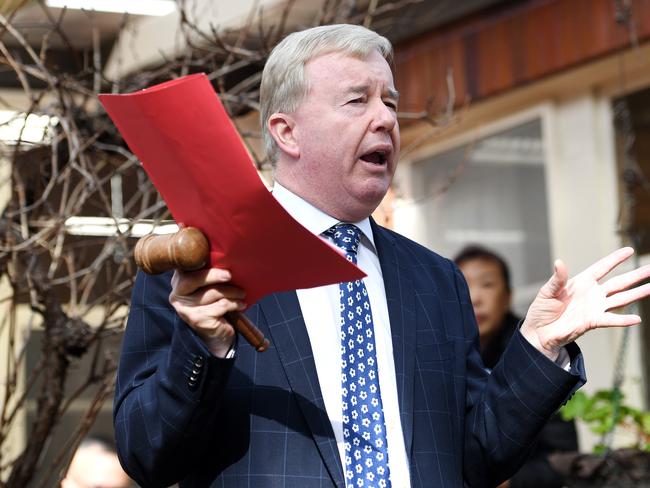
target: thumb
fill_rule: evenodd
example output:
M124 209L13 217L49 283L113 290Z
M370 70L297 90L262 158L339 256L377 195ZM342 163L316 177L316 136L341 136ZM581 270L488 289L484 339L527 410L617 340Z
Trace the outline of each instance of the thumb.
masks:
M566 285L568 280L568 272L565 264L560 258L554 261L554 272L552 276L542 288L542 290L547 297L555 297L561 294L562 291Z

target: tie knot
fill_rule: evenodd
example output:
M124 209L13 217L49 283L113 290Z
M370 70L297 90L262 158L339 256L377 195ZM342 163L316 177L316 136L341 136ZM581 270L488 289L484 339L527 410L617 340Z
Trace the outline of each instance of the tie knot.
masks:
M353 257L356 262L356 256L361 235L361 231L356 225L340 223L333 226L323 233L332 239L336 246L342 249L346 252L346 255Z

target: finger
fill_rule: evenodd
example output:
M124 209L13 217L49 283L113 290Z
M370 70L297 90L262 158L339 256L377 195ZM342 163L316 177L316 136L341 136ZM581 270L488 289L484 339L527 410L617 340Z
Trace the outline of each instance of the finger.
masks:
M601 315L595 326L598 328L615 327L624 327L628 326L637 325L641 323L641 319L638 315L632 314L618 314L610 312L606 312Z
M639 282L650 277L650 265L646 265L639 268L607 280L602 286L607 295L626 289Z
M177 302L173 305L180 317L195 330L209 330L214 328L220 324L220 321L227 312L241 310L244 305L243 303L235 300L222 299L216 302L201 306L187 305L182 302Z
M568 277L566 266L562 260L558 259L554 263L554 273L544 286L542 289L550 297L556 297L561 294L567 283Z
M584 271L595 279L600 280L620 264L634 254L633 248L629 247L623 247L611 253L590 266Z
M233 325L219 312L218 316L214 316L215 308L211 306L207 306L201 310L201 314L198 313L198 309L194 308L190 310L193 315L183 316L179 311L179 316L193 329L211 351L218 355L223 356L227 350L232 345L235 332Z
M216 302L196 308L197 313L210 317L219 318L223 318L226 313L241 310L245 305L242 301L223 299Z
M217 301L223 299L242 301L246 298L246 292L242 289L233 285L229 285L212 285L201 288L191 295L195 304L198 305L206 305Z
M169 298L170 303L181 302L185 305L198 307L199 306L208 305L222 299L234 300L242 302L246 299L246 294L244 290L233 285L211 285L200 288L192 293L187 295L181 295L171 292Z
M638 287L621 292L616 293L607 298L605 302L606 308L608 310L624 306L641 299L650 296L650 283L647 283Z
M176 270L172 278L172 285L173 293L179 296L186 296L192 294L198 289L205 286L216 284L229 282L232 278L231 273L227 270L216 268L207 269L187 272Z

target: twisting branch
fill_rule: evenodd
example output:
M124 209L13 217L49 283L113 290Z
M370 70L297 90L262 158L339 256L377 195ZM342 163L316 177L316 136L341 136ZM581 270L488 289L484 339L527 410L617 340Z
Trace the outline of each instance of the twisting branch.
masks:
M205 72L233 118L257 111L261 70L271 48L289 30L294 0L288 0L275 23L269 22L262 8L254 8L244 26L233 33L214 24L202 29L189 2L180 1L180 32L185 48L181 55L114 80L107 79L104 70L106 45L99 36L95 15L88 13L91 36L87 53L76 48L63 28L69 12L63 9L56 16L39 0L44 15L41 42L37 46L29 43L27 33L13 21L13 11L0 11L0 65L10 70L28 102L21 108L0 99L0 107L17 112L12 119L0 125L18 127L14 141L0 141L0 165L10 165L11 197L6 208L0 208L0 275L10 283L9 291L2 290L1 306L12 305L0 337L7 340L2 405L0 411L0 480L0 487L46 486L62 473L81 437L88 432L106 398L111 394L116 365L114 355L103 345L122 330L135 270L131 259L133 223L145 219L160 223L171 216L137 161L96 101L98 92L134 91L190 73ZM332 21L362 23L371 27L416 0L403 0L394 2L325 0L314 21L318 24ZM80 397L93 396L79 423L55 452L49 452L50 466L39 464L65 413ZM115 232L109 235L72 235L68 223L77 218L102 217L114 223ZM5 454L22 413L29 408L32 421L28 427L25 449ZM36 330L43 337L37 368L24 372L29 337ZM55 38L73 62L73 71L61 72L51 60ZM91 359L91 368L82 384L70 386L70 372L83 358ZM252 155L260 140L259 130L239 129ZM45 120L41 137L35 137L27 125L35 116ZM408 116L435 124L441 120L429 112ZM39 326L27 326L21 318L28 309ZM121 29L134 28L125 16ZM266 161L256 157L255 164L260 170Z

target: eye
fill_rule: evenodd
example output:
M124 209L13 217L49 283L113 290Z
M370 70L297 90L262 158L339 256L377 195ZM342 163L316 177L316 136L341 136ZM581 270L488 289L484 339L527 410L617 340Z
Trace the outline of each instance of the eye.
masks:
M359 104L366 103L367 99L365 96L362 96L355 98L348 101L349 104Z
M393 110L397 111L397 105L394 101L390 100L385 100L384 103L387 107Z

